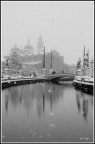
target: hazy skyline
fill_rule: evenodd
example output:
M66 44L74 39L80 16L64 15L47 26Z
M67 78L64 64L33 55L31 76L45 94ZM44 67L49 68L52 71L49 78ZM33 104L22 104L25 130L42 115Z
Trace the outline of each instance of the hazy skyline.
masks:
M27 40L29 36L32 47L33 46L35 51L37 48L37 43L39 36L42 36L44 44L46 48L46 52L54 49L58 51L60 54L64 56L64 59L65 63L72 64L76 64L77 61L79 57L83 58L83 52L84 46L85 44L86 52L89 47L90 59L94 53L94 2L87 1L87 2L57 2L40 2L36 1L36 2L23 1L15 2L17 1L12 2L10 1L6 2L5 1L1 2L1 57L2 57L9 54L10 49L14 46L15 42L17 43L17 46L22 48L27 44Z

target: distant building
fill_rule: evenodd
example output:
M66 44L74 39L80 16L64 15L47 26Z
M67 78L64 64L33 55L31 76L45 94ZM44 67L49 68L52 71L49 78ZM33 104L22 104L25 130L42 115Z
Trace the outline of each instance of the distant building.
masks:
M24 54L27 55L28 55L28 56L33 54L33 49L34 49L32 45L30 45L30 41L28 37L28 42L26 46L24 48Z
M17 47L16 42L14 46L15 47L12 47L10 51L10 55L14 53L18 53L16 54L20 55L22 54L22 50Z
M55 70L56 73L60 72L59 73L63 71L64 62L64 58L65 57L61 56L60 55L57 51L53 50L55 51L52 51L52 69ZM51 73L50 72L51 66L51 52L48 52L46 55L45 61L46 65L47 74Z
M30 75L31 71L36 71L34 72L42 73L43 65L43 41L41 35L38 40L37 47L37 51L38 51L35 55L34 50L34 49L32 45L31 46L30 41L28 37L28 42L23 49L18 48L16 44L11 48L9 56L5 56L10 60L10 68L11 74L18 73L22 68L22 74L28 76ZM71 65L73 66L64 63L64 56L61 56L57 51L53 50L52 53L52 67L55 71L57 73L64 73L62 72L68 73L66 72L71 73L75 73L75 69L76 70L74 65ZM47 74L50 74L51 64L51 52L49 52L45 54L45 67ZM6 62L2 62L2 71L4 74L4 70L6 67Z
M37 46L37 53L42 53L43 49L43 41L41 35L38 39Z
M75 74L76 72L76 65L72 65L66 64L64 62L64 68L63 68L65 73L70 73Z

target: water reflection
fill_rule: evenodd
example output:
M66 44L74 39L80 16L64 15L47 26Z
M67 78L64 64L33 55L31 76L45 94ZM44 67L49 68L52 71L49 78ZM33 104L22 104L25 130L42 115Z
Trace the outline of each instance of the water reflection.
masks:
M80 141L80 137L88 137L90 142L91 140L92 142L93 116L93 96L91 96L81 92L74 89L73 86L59 85L54 84L50 83L35 83L37 84L32 84L13 87L6 89L2 91L2 124L3 130L2 135L4 136L3 141L17 141L15 140L21 141L23 137L23 141L31 142L36 141L34 142L40 141L41 143L41 140L45 142L54 141L65 142L68 140L68 136L70 141ZM86 120L86 125L85 123Z
M21 104L22 98L22 93L18 90L21 90L17 87L12 88L14 89L10 88L8 89L5 94L5 105L6 113L8 113L8 106L10 102L12 106L14 109L15 109L18 104Z
M55 84L50 84L52 83L48 84L44 83L42 85L41 83L39 87L39 85L35 85L34 92L35 97L36 95L37 106L37 110L38 116L40 119L41 115L45 115L45 108L46 102L50 107L50 112L52 112L52 109L53 105L56 105L56 98L59 99L61 97L63 97L63 88L61 87L56 86ZM55 86L56 88L56 94L55 91Z
M5 109L7 114L8 112L8 108L9 102L13 108L16 109L17 106L23 104L24 107L27 113L27 115L29 115L30 109L30 107L32 111L32 107L35 99L36 99L36 105L38 116L40 119L42 115L45 115L45 103L47 102L50 106L50 112L52 113L53 106L57 104L59 100L59 98L62 98L63 100L63 92L64 87L62 86L57 85L49 83L50 84L42 83L43 84L39 83L41 84L30 85L26 85L18 87L11 88L7 89L7 92L5 94ZM84 120L87 121L88 112L89 106L89 101L93 106L93 100L92 96L90 97L85 94L81 92L76 90L76 102L78 109L79 114L81 112L83 115Z
M57 104L60 97L62 98L63 96L63 88L64 87L53 84L49 83L51 84L41 83L43 84L39 83L41 84L30 85L26 85L17 87L14 87L7 89L7 93L5 93L5 109L7 114L8 112L8 106L10 102L10 104L15 110L18 105L22 105L22 103L24 107L26 110L28 116L29 114L29 109L32 108L34 101L36 98L36 102L38 117L40 118L42 114L45 115L45 104L46 102L49 103L50 107L50 112L52 112L52 107ZM55 88L56 86L56 90Z
M88 111L88 105L89 107L88 103L88 99L83 99L83 106L82 104L83 110L83 116L86 121L87 121Z
M5 95L5 108L7 114L8 111L8 95Z
M87 119L89 107L89 104L90 102L93 107L93 96L92 95L88 95L82 92L76 90L76 101L79 113L81 112L83 115L84 120L87 122Z

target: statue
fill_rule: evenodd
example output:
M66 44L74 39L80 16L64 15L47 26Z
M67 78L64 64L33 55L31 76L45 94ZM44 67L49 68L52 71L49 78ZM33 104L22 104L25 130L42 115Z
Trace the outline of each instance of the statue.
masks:
M80 69L81 67L81 59L80 57L77 63L77 69Z

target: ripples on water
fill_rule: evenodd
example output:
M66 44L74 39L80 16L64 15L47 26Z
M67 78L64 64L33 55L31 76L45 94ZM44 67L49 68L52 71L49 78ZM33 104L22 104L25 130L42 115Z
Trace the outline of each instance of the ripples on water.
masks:
M67 86L65 85L58 85L50 83L36 83L38 84L34 84L18 86L9 88L2 91L2 141L5 142L59 142L92 142L93 140L93 96L81 92L74 89L72 85Z

